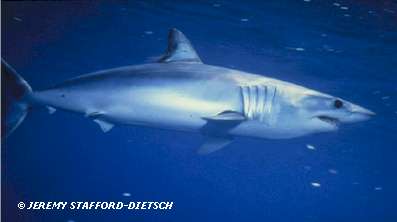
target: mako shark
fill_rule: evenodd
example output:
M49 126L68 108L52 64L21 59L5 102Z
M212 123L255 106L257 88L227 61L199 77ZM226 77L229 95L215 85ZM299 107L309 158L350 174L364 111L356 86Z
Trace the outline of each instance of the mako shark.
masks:
M259 75L222 67L204 64L184 34L176 29L171 29L168 38L168 47L164 55L154 63L116 68L82 75L41 91L33 91L26 81L2 60L2 71L6 88L5 121L2 131L7 136L22 122L30 108L34 105L46 106L52 114L58 108L64 110L80 113L97 123L105 133L118 124L137 125L166 129L201 133L206 139L197 152L203 155L218 150L230 143L237 136L243 136L270 139L287 139L315 133L336 131L341 123L352 123L366 120L375 113L369 110L339 98L287 82Z

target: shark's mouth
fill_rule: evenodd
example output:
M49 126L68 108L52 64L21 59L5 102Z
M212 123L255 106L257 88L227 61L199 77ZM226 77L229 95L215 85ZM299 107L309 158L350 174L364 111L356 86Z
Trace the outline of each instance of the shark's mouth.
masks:
M316 117L318 118L318 119L329 124L336 126L340 123L339 119L333 117L322 115Z

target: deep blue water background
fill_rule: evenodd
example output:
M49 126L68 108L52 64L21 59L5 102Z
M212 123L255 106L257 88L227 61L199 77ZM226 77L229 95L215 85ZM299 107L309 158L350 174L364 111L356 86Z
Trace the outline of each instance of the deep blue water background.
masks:
M262 221L397 221L397 160L397 70L397 4L391 1L279 1L198 1L194 3L183 1L41 2L2 2L2 57L25 77L34 89L41 89L84 73L120 66L145 63L149 57L161 55L165 48L168 29L174 27L183 31L191 41L204 62L262 74L299 84L346 99L375 111L378 115L370 121L342 127L337 133L320 134L287 140L262 140L239 138L227 148L208 156L198 156L195 151L202 141L201 135L137 127L118 126L104 135L96 124L79 115L59 111L51 116L43 109L34 109L19 128L2 145L2 217L7 221ZM18 211L15 205L20 201L81 201L119 201L170 200L176 203L172 211ZM312 187L311 182L320 182L321 188ZM306 144L313 144L317 150L306 149ZM123 197L124 192L130 192L132 197Z

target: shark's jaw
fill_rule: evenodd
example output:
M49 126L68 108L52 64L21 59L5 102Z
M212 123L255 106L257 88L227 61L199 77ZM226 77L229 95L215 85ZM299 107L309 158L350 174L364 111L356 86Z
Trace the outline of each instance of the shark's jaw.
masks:
M337 118L324 115L320 115L320 116L315 117L319 119L319 120L331 125L334 127L338 127L339 123L340 125L340 120Z
M334 130L339 128L339 126L343 124L359 122L367 120L371 118L371 116L375 115L376 114L371 111L367 110L363 111L357 111L345 113L335 113L333 116L333 113L329 114L322 114L314 116L313 118L322 123Z

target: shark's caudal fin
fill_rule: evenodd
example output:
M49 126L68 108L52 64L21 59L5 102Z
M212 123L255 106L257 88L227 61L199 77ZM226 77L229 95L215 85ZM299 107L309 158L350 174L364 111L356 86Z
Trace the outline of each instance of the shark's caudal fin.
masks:
M28 94L32 93L32 90L28 83L9 65L2 59L1 64L1 79L2 77L1 86L2 93L1 98L2 111L1 118L2 118L1 125L1 137L3 138L11 134L21 123L24 119L27 113L29 108L29 104L24 100Z
M202 62L195 50L188 39L185 36L182 32L174 28L169 31L168 38L168 46L163 56L162 55L158 61L159 62L163 63L176 62L187 62L202 63Z

